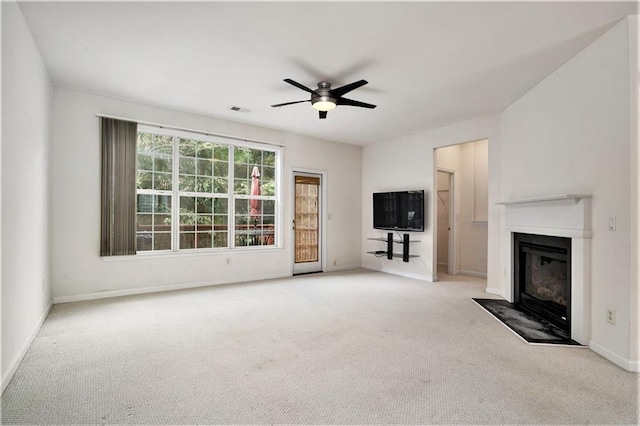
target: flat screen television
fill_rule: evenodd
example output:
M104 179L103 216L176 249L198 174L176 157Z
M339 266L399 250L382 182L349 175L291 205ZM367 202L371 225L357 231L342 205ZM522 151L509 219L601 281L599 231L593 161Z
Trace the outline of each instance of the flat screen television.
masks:
M415 231L419 232L424 231L424 190L412 190L408 191L404 191L373 193L373 228L380 229L404 231Z

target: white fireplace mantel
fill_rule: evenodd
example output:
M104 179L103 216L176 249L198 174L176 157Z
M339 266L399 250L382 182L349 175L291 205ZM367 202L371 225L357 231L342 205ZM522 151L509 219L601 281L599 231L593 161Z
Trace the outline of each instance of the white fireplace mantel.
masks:
M571 254L571 338L584 345L589 344L591 325L590 288L591 240L591 194L563 194L550 196L499 202L506 207L504 239L506 274L508 278L505 293L506 299L510 302L514 301L513 276L513 233L517 232L540 235L546 235L571 238L572 243Z
M553 201L571 200L577 203L579 201L584 198L589 198L593 197L589 194L558 194L560 195L555 195L540 197L525 199L512 200L508 201L502 201L495 204L502 205L508 205L525 204L546 202Z
M506 228L514 232L518 232L574 238L591 238L591 194L563 194L535 198L506 201L496 203L506 207L506 215L505 222Z

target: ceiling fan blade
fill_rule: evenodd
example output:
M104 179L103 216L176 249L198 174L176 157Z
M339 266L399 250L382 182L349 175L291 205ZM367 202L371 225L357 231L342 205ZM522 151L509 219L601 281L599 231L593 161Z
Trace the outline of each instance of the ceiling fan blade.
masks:
M376 105L366 103L358 101L345 98L338 98L337 101L337 105L345 105L359 107L367 108L371 109L376 108Z
M332 89L331 92L334 96L339 97L347 93L369 83L365 80L361 80L335 89Z
M327 111L319 111L319 119L326 119L327 115Z
M288 79L284 79L284 81L300 89L313 94L314 93L316 93L311 89L293 80L286 78Z
M279 104L272 105L270 106L275 108L294 104L306 102L310 102L310 100L303 100L299 101L296 101L283 103Z

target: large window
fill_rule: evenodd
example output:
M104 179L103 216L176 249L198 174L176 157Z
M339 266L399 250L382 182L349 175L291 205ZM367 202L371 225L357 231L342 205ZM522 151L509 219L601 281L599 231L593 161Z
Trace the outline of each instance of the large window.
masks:
M255 144L246 144L223 138L168 130L139 125L137 141L137 252L232 248L239 247L276 246L276 227L278 223L278 179L279 149Z

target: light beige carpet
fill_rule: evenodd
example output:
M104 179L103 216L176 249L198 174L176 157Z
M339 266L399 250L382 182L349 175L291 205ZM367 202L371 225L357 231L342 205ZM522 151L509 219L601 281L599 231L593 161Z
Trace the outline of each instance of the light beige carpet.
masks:
M529 346L476 305L471 297L486 297L483 280L472 278L430 283L364 270L319 274L283 279L69 304L55 305L2 398L2 423L9 424L254 424L278 423L299 424L448 423L535 424L638 423L638 375L625 371L587 349Z

